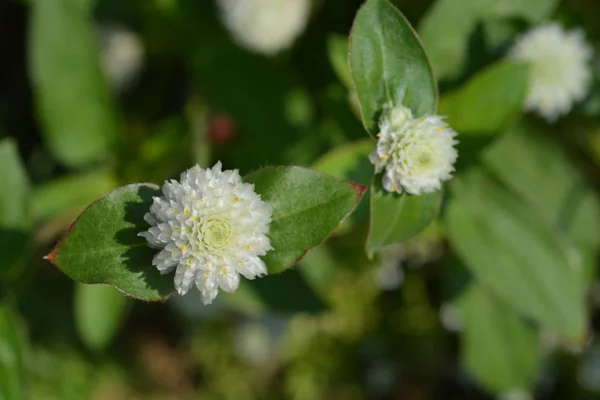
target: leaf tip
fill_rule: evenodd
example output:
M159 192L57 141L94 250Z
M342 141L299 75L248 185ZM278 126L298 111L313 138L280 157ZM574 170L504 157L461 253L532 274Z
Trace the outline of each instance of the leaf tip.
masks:
M56 256L58 252L59 246L57 245L51 252L43 257L44 260L46 260L55 265L57 265L56 260Z
M357 191L357 200L360 200L368 187L367 185L363 185L353 182L351 182L352 187Z

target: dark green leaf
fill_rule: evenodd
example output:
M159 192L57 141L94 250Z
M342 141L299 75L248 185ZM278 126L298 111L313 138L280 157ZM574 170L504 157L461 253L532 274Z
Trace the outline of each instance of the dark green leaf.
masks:
M78 284L75 289L75 297L74 301L75 313L75 322L80 337L87 347L95 351L102 351L109 345L123 319L125 308L127 304L127 298L121 293L113 287L106 285L88 285Z
M269 235L273 249L263 258L270 274L280 272L296 264L309 249L322 243L354 209L362 197L365 187L348 181L343 181L331 176L314 170L297 167L270 167L256 171L246 176L243 181L254 184L256 192L260 194L263 200L269 202L273 208L273 212Z
M30 226L29 203L29 182L26 170L22 164L16 144L10 139L0 141L0 250L2 256L0 274L4 274L24 253L27 247Z
M0 398L4 400L18 400L25 399L25 376L22 335L14 315L6 306L2 305L0 308L0 347L1 351L0 356Z
M159 187L149 184L132 184L116 190L95 202L83 212L47 258L74 280L84 283L103 283L110 284L126 294L139 299L150 301L164 300L173 290L173 275L162 275L152 264L152 258L155 252L138 233L147 230L148 226L143 217L152 203L152 197L160 194Z
M405 241L423 231L438 215L442 199L442 190L417 196L404 193L400 195L385 191L381 185L381 178L376 175L371 190L371 224L367 241L367 252L371 254L390 244Z
M106 156L116 139L117 128L108 89L98 63L98 53L92 18L80 0L34 0L31 5L30 36L30 65L40 117L44 127L43 131L48 145L58 159L69 166L78 167L98 160Z
M586 314L584 305L585 285L584 269L579 256L574 247L557 234L541 217L507 190L501 187L481 170L473 170L466 176L453 181L454 196L447 208L446 220L448 232L453 247L467 267L473 272L476 278L490 288L498 297L527 316L534 318L542 325L571 340L583 340L586 324Z
M461 134L493 134L498 132L520 109L524 100L528 86L528 68L527 64L506 61L495 65L474 76L465 86L454 92L444 95L441 100L438 114L448 116L447 122L453 129Z
M357 13L350 37L350 47L349 58L352 75L360 104L363 121L368 132L374 137L378 132L377 122L382 111L386 106L404 106L410 108L416 117L435 112L437 101L437 87L427 57L415 32L403 15L387 0L367 0Z

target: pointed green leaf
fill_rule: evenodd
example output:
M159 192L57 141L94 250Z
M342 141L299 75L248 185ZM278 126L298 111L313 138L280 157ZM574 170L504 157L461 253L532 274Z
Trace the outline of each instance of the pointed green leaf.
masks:
M273 207L273 212L269 235L273 249L263 257L270 274L280 272L296 264L309 249L322 243L354 209L362 197L365 187L348 181L344 181L329 175L314 170L297 167L271 167L252 172L243 179L247 182L254 184L256 192L260 194L263 200L269 202Z
M404 106L410 108L416 116L434 113L437 102L437 87L427 57L415 32L406 19L388 0L367 0L357 13L350 37L349 62L360 105L363 121L368 132L374 137L378 132L377 122L384 106Z
M73 279L83 283L106 283L135 298L150 301L164 300L173 291L173 275L160 275L152 263L152 257L156 251L148 246L145 239L136 235L149 227L142 217L150 208L152 197L160 195L159 187L149 184L134 184L116 190L94 203L83 212L47 258ZM273 249L263 258L270 273L280 272L294 265L308 250L324 241L327 237L356 206L364 191L365 187L312 170L298 167L270 167L250 173L244 180L255 185L255 190L274 207L269 235Z
M149 184L132 184L116 190L93 203L81 214L55 248L47 257L52 262L71 278L81 283L105 283L113 286L129 296L148 301L160 301L168 297L173 290L173 275L161 275L151 263L155 250L151 249L144 238L138 236L139 232L147 230L149 225L142 218L152 205L152 197L160 195L159 187Z
M532 209L494 181L481 170L472 170L467 176L455 179L453 183L453 196L446 213L447 230L454 249L476 278L487 286L501 299L525 315L533 318L546 327L571 340L583 340L586 326L586 312L584 303L585 287L584 269L580 257L573 246L555 231Z
M0 264L0 274L7 273L8 269L23 255L27 247L30 226L29 203L29 182L27 173L21 161L17 146L13 140L5 139L0 142L0 253L2 257Z
M44 134L48 145L56 157L62 162L70 166L77 167L96 161L106 156L116 139L117 127L108 89L104 78L99 67L97 46L93 22L87 7L78 0L34 0L31 5L30 36L30 67Z
M116 333L122 321L127 303L127 297L111 286L105 285L88 285L78 284L75 288L75 293L74 306L76 327L80 337L87 347L95 351L102 351L108 346Z
M407 240L423 231L438 215L442 199L442 190L417 196L404 193L400 195L385 191L381 185L381 178L377 175L371 188L371 223L366 245L368 254L376 252L386 245Z
M495 134L520 110L528 88L528 64L505 61L497 64L479 73L458 90L444 95L440 101L439 114L447 116L447 122L453 129L461 134Z

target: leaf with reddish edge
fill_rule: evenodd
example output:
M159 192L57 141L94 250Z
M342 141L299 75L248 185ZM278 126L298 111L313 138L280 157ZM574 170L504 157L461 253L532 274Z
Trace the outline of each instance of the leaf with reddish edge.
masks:
M143 217L150 207L153 196L161 195L158 186L143 183L129 185L114 191L89 206L72 225L53 251L46 258L74 280L85 283L103 283L110 284L129 296L148 301L158 301L166 299L173 291L173 274L161 275L152 265L152 258L156 251L147 246L145 239L136 235L149 228ZM280 272L296 264L309 249L321 244L354 209L362 197L366 187L310 169L297 167L267 167L249 174L244 180L255 185L255 190L274 207L269 236L274 249L263 257L270 274Z
M355 208L364 194L366 187L355 183L339 179L312 169L297 167L268 167L249 174L243 180L255 185L256 192L260 194L262 198L273 206L273 215L269 235L273 249L263 258L270 274L280 272L294 265L301 260L308 250L321 244Z

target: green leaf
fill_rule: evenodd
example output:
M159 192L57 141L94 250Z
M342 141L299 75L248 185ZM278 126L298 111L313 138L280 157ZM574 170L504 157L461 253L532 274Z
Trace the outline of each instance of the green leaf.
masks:
M357 13L350 37L350 45L349 60L353 79L358 96L363 121L368 132L374 137L378 132L377 122L382 111L386 106L404 106L410 108L416 117L435 112L437 101L437 87L427 57L415 32L403 15L387 0L367 0Z
M132 184L116 190L90 205L78 218L47 258L71 278L81 283L104 283L114 286L122 292L138 299L150 301L160 301L168 297L173 290L173 275L163 275L151 264L155 250L151 249L144 238L138 236L139 232L147 230L148 226L143 217L152 204L152 197L160 195L159 187L151 184Z
M482 20L513 17L524 18L533 23L547 19L553 12L556 6L557 0L536 0L532 1L512 0L437 0L423 17L418 30L437 77L441 79L452 78L458 74L464 66L467 55L469 37Z
M531 323L526 321L512 308L492 293L488 288L472 280L465 291L457 301L463 319L464 329L462 340L462 363L481 385L490 392L497 394L520 390L527 391L531 389L534 383L541 361L539 337L537 329Z
M78 167L97 161L105 157L114 143L117 136L117 127L108 89L98 63L98 52L92 19L80 0L33 0L31 6L30 35L30 66L38 108L43 126L43 132L48 145L58 159L69 166Z
M351 73L348 64L348 38L338 34L330 34L327 41L329 61L338 78L348 90L353 90L354 87Z
M0 264L0 274L4 274L24 253L27 247L30 226L29 201L29 181L26 170L22 164L17 147L14 141L10 139L0 141L0 250L2 257Z
M12 312L4 305L0 305L0 397L4 400L20 400L26 398L25 383L25 373L23 351L23 339L16 319Z
M454 249L476 278L487 286L501 299L527 316L534 318L541 324L568 339L583 340L586 326L586 313L584 304L585 286L584 268L574 247L560 236L536 213L508 191L497 184L481 170L473 169L467 176L455 179L453 183L454 195L449 203L446 215L447 230Z
M371 188L371 222L366 247L369 254L376 252L386 245L399 242L405 241L425 230L438 215L442 199L442 190L417 196L404 193L400 195L388 192L381 187L381 178L377 175Z
M127 298L113 287L106 285L88 285L78 284L75 288L75 294L74 305L76 327L80 337L87 347L95 351L102 351L108 346L116 333L122 321L127 303Z
M459 90L444 95L440 101L439 114L448 116L447 122L453 129L462 134L480 134L487 135L497 133L519 110L525 98L528 86L528 64L505 61L493 66L477 74Z
M55 217L63 213L72 211L79 212L90 203L102 195L115 189L117 185L117 181L112 172L108 171L98 171L89 173L75 174L59 178L53 181L46 182L36 187L33 191L31 197L31 203L32 215L34 220L47 220Z
M354 209L362 197L365 187L348 181L343 181L331 176L314 170L297 167L268 167L251 173L244 177L244 181L254 184L256 192L260 194L263 200L269 202L273 208L273 212L269 235L273 249L263 258L270 274L280 272L296 264L308 250L323 242Z
M600 200L595 192L559 146L530 127L521 126L516 128L497 140L483 155L483 161L499 179L517 194L557 230L567 236L573 241L597 247L600 243Z
M317 160L312 167L317 170L331 175L340 178L352 181L367 186L372 182L373 167L368 158L369 153L373 150L374 144L370 138L352 143L345 144L337 147ZM346 219L343 222L336 231L336 234L343 234L348 232L354 228L356 224L367 220L369 216L369 202L370 194L367 192L364 199L358 206L356 210Z

